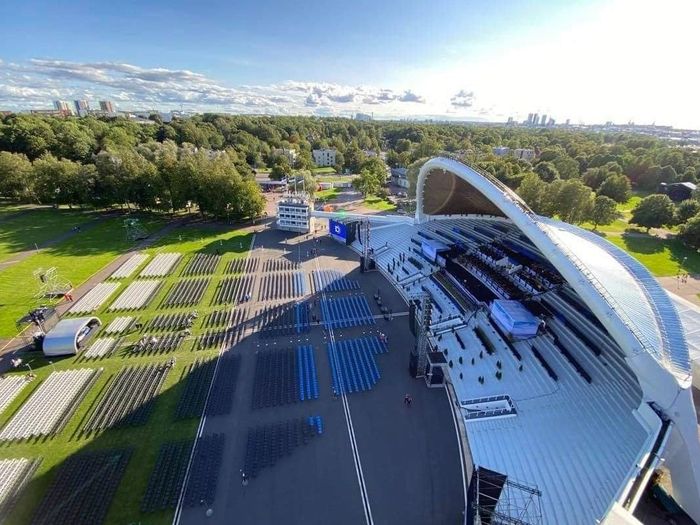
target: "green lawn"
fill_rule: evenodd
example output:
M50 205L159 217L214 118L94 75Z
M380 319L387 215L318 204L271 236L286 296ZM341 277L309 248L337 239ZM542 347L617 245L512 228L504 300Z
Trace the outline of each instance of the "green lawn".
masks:
M341 190L337 188L332 188L330 189L317 191L314 195L314 199L319 202L328 202L333 200L338 197L341 192Z
M350 175L323 175L316 177L317 182L329 182L333 183L344 182L350 182L354 180L358 176Z
M0 214L0 261L10 259L13 253L19 252L28 249L34 248L35 243L39 245L68 232L75 226L91 221L98 215L94 213L66 209L38 208L18 213L3 210ZM1 217L7 212L7 217Z
M684 245L675 238L666 239L640 234L632 235L607 235L607 239L633 256L645 266L656 276L669 276L676 275L680 268L690 273L700 273L700 254Z
M379 211L395 211L397 207L393 203L375 196L369 196L363 200L363 205L368 208Z
M643 196L638 194L633 194L627 202L625 203L618 204L618 210L627 216L631 214L631 210L642 200Z
M609 225L598 226L597 231L608 240L624 250L637 259L656 276L666 276L677 275L681 263L683 270L692 273L700 273L700 254L693 250L686 247L679 241L674 238L667 239L646 234L644 230L628 222L631 215L631 211L646 194L639 192L635 192L628 202L617 206L624 216ZM593 229L593 224L585 223L580 226L589 229ZM670 231L675 231L675 228L665 228Z
M596 230L596 231L608 234L609 233L618 234L622 233L631 228L634 229L634 227L629 225L629 223L624 220L619 220L614 221L611 225L599 225ZM580 226L587 229L591 230L595 229L592 223L582 223Z
M317 175L324 174L334 174L336 173L334 168L332 167L326 166L328 167L320 167L314 168L312 169L312 173Z
M76 287L86 280L124 251L133 246L133 242L126 241L122 217L111 217L95 226L31 256L24 260L0 272L0 338L14 336L17 332L15 326L16 321L27 313L29 309L40 302L32 297L39 290L39 283L32 273L39 268L56 267L60 275L69 281ZM143 224L149 232L160 228L165 223L161 218L144 218ZM46 300L39 301L45 304Z
M72 369L83 367L102 367L103 372L65 428L56 436L44 440L0 444L0 458L14 457L43 458L40 467L6 523L13 525L28 523L34 510L54 478L58 466L70 455L85 450L129 447L134 450L107 516L106 523L122 525L132 523L171 524L173 512L169 510L150 514L141 514L139 507L160 447L163 442L193 438L199 420L174 421L174 412L184 385L183 376L187 366L199 358L214 358L218 352L214 349L193 351L194 337L203 331L204 314L216 308L209 305L227 262L231 259L246 256L252 236L221 227L209 226L189 226L175 230L145 251L152 254L161 251L175 251L183 253L183 258L173 273L165 279L164 285L147 309L132 314L106 313L107 304L97 313L105 325L118 315L137 315L143 322L164 311L159 306L175 282L180 279L180 271L196 251L219 251L224 255L198 308L200 316L192 329L192 335L175 352L154 356L131 355L125 347L139 339L141 333L135 332L128 335L123 349L106 358L98 360L84 360L74 357L57 359L52 366L38 354L27 354L24 360L29 362L37 377L6 410L0 414L0 427L4 425L28 397L53 370ZM171 357L176 357L176 367L171 370L161 391L155 402L153 412L145 426L109 430L88 436L79 432L110 378L125 366L167 361ZM189 311L193 308L168 308L168 313ZM121 289L137 277L123 281Z

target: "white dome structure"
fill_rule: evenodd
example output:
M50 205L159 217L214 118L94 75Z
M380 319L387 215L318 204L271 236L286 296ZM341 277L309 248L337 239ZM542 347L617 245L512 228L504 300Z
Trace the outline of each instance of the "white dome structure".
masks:
M692 375L687 340L675 305L653 276L635 259L592 232L533 213L517 195L493 177L449 158L439 157L425 162L417 178L415 224L375 224L370 235L376 264L409 300L429 295L439 315L432 325L435 345L450 361L449 375L462 415L472 464L537 487L541 493L542 523L592 523L632 513L654 469L663 462L671 474L675 499L692 518L700 523L700 441L691 390ZM508 340L488 313L488 303L497 300L518 300L543 320L544 331L530 340ZM421 251L425 241L450 245L450 251L433 260ZM507 399L510 409L469 411L485 399Z

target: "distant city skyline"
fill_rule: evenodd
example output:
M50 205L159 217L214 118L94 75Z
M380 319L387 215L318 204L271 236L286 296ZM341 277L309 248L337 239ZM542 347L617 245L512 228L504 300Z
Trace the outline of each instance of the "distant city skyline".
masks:
M336 115L373 114L377 118L421 118L524 122L532 112L562 122L655 124L700 129L700 105L695 102L696 71L687 67L688 51L696 48L693 25L700 16L700 3L688 0L662 2L622 0L501 2L492 4L451 0L430 4L416 0L401 2L311 2L291 8L277 0L245 3L212 2L205 9L183 1L129 2L119 10L78 0L70 1L71 11L82 16L62 25L38 15L54 9L47 0L30 0L0 4L0 14L5 22L0 39L0 111L52 108L55 100L113 101L118 110L145 109L305 115ZM334 23L322 20L327 14Z

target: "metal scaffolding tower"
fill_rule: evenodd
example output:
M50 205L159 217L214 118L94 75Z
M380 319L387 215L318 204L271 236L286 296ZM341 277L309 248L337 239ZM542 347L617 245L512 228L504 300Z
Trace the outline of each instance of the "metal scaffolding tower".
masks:
M363 267L362 270L364 271L368 271L372 269L371 261L370 257L372 252L370 248L370 224L368 219L362 219L360 226L361 230L362 260L361 258Z
M417 368L416 377L424 377L427 363L427 355L430 350L430 326L432 322L432 300L428 293L424 293L421 297L421 313L420 322L418 328L418 334L416 348L416 354L417 358L416 363Z
M507 476L479 466L474 472L471 483L471 512L474 525L541 525L543 520L541 504L542 492L536 488L511 479Z
M38 291L34 294L34 298L38 300L45 298L50 298L61 297L72 289L71 283L67 280L60 276L56 267L39 268L33 272L34 277L39 281L39 286Z

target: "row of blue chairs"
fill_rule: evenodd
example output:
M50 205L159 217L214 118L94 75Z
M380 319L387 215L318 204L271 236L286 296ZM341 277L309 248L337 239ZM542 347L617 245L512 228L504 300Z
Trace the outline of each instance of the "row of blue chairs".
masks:
M326 292L347 291L359 289L359 282L353 279L349 279L344 276L342 272L335 270L314 270L312 274L314 285L316 292L324 291Z
M315 427L317 432L319 435L323 433L323 421L321 416L319 415L315 415L317 416L309 416L308 421L309 425Z
M300 271L293 272L293 277L296 295L299 296L304 296L309 293L309 289L306 277L304 272Z
M328 356L331 367L333 392L337 395L369 390L377 383L381 376L375 357L376 354L386 352L386 345L373 336L348 340L332 342L327 345Z
M323 299L321 305L324 327L333 329L375 324L375 320L372 314L366 298L362 295Z
M318 379L313 348L311 345L297 346L296 352L299 389L299 399L302 401L312 399L318 399L319 395Z
M310 305L306 302L301 303L297 303L294 308L295 314L295 329L297 334L305 333L309 332L311 327L310 316Z

